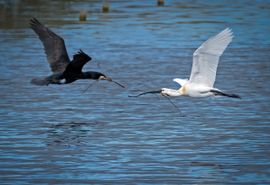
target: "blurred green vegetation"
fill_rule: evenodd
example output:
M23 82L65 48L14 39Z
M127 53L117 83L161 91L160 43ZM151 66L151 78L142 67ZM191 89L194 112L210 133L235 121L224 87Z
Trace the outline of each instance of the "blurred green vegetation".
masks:
M20 28L24 28L29 25L27 25L27 21L32 17L38 17L44 19L48 19L47 23L48 22L56 20L68 21L73 20L78 20L80 11L85 10L95 12L100 12L100 5L102 2L102 0L59 0L55 1L39 0L2 0L0 3L0 29L9 29L13 28L15 29Z

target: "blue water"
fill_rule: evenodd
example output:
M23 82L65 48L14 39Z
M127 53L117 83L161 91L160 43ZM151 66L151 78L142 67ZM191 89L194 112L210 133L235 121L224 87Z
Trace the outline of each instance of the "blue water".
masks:
M214 1L165 0L165 7L157 7L155 1L110 1L110 13L101 13L102 1L28 1L0 1L0 89L0 184L197 184L270 184L270 178L270 21L270 2L266 0ZM165 98L153 95L148 95L138 98L130 98L128 95L162 87L179 88L172 78L189 78L192 61L192 54L199 45L228 26L234 31L234 39L222 56L218 70L215 87L241 95L243 99L217 98L194 99L185 97L171 99L179 108L181 113ZM29 27L28 22L31 17L35 17L65 39L67 49L70 57L81 48L94 59L85 66L84 70L94 70L102 72L125 85L126 90L108 82L79 81L65 86L52 85L41 87L30 84L31 78L51 74L40 40ZM87 10L87 22L78 21L80 10ZM90 89L83 93L90 84Z

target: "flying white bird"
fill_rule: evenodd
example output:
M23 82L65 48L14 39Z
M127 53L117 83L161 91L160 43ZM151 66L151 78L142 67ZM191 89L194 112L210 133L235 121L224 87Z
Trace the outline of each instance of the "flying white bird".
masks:
M218 66L220 56L221 56L226 48L232 40L233 36L231 29L227 28L215 36L210 38L201 45L193 54L193 61L192 68L189 80L185 79L176 78L172 80L176 82L182 87L177 90L173 89L165 88L155 91L150 91L139 94L132 97L137 97L145 94L152 93L159 93L164 96L184 96L197 97L220 96L225 96L233 98L240 98L240 96L235 94L226 93L218 89L213 87L216 77L217 66Z

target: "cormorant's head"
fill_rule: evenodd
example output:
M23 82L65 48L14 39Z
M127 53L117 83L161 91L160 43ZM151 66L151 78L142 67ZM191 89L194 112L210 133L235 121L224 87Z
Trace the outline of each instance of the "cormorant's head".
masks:
M98 79L99 80L106 80L110 82L112 82L118 85L123 88L124 88L126 87L121 84L113 80L111 79L113 78L108 77L105 75L101 73L100 74L100 75Z
M108 77L105 75L101 73L100 74L100 75L98 79L99 80L104 80L111 81L113 80L109 77Z
M113 80L111 80L113 79L99 72L91 71L86 71L88 72L83 72L82 75L82 79L86 79L99 80L104 80L115 83L116 84L122 87L122 88L126 88L124 86L117 82Z

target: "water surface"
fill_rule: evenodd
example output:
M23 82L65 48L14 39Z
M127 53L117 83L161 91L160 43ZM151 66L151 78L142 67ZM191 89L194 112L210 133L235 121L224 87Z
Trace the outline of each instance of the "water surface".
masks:
M167 0L164 7L156 7L155 1L110 1L111 11L106 14L101 13L100 8L102 3L98 1L64 1L50 2L41 0L35 1L0 1L0 52L1 56L0 75L0 184L104 184L108 183L123 184L270 184L270 178L270 87L270 46L269 1L179 1ZM164 98L152 95L139 98L129 98L128 94L135 94L145 90L157 89L161 87L178 88L177 84L171 80L176 77L189 78L193 51L204 41L227 27L232 28L235 37L221 58L215 87L241 95L243 99L217 98L195 99L182 97L171 99L180 108L181 114ZM29 83L33 77L49 75L50 71L40 41L28 25L30 17L36 17L65 39L70 57L81 48L94 59L83 69L101 71L127 86L125 90L107 82L79 81L69 85L62 86L52 85L44 87L35 86ZM78 18L80 10L88 10L87 22L79 22ZM82 92L92 83L88 91Z

